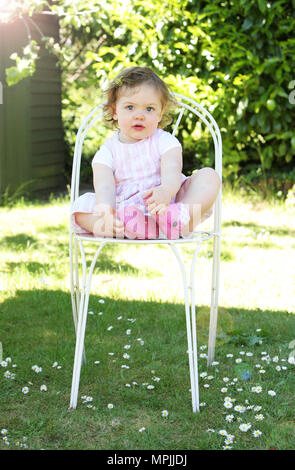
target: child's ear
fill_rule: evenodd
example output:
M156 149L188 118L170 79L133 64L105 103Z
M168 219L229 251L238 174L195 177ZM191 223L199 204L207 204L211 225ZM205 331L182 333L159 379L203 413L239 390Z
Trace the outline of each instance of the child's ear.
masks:
M116 106L113 106L110 110L110 112L112 116L113 119L115 120L119 119L118 118L116 110Z
M162 108L159 118L158 124L161 122L165 112L165 107L162 107Z

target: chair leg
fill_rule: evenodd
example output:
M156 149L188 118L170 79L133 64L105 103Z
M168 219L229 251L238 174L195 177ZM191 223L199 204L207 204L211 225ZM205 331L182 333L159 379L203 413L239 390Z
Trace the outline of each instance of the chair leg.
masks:
M192 402L193 413L199 411L199 394L198 371L197 347L196 324L195 306L194 297L194 290L193 279L194 267L196 259L200 246L197 246L194 255L191 266L191 283L189 286L188 283L183 260L174 244L170 243L171 248L174 253L179 264L182 275L184 288L185 307L187 334L189 362ZM191 307L189 303L189 288L191 291Z
M220 237L215 235L214 244L213 260L212 275L212 282L211 299L210 320L209 331L208 350L208 354L207 365L211 366L214 360L216 337L217 324L218 308L219 284L220 272Z
M73 318L75 330L76 330L77 326L77 300L76 296L77 282L77 277L75 276L75 272L76 264L74 268L74 262L73 258L76 251L73 253L73 234L70 234L69 245L70 268L70 284L71 296L72 308ZM77 241L75 240L74 240L75 243Z
M102 243L96 252L89 269L88 275L86 278L86 261L82 243L83 242L79 241L83 267L83 276L81 290L81 296L79 305L78 324L77 323L76 340L75 353L73 371L70 404L70 408L77 408L77 403L81 368L84 346L84 342L86 326L91 281L94 268L98 257L105 243Z
M74 238L74 250L73 247L73 234L71 234L69 244L70 266L70 285L71 295L72 309L75 332L77 334L78 319L78 315L81 297L79 287L79 280L78 259L78 255L77 240L78 239ZM84 348L83 353L82 363L85 364L86 362L86 354Z
M193 350L194 369L195 375L195 391L196 397L197 411L199 411L199 385L198 376L199 378L198 367L197 334L196 316L195 301L195 294L194 296L195 291L194 286L195 286L194 279L195 267L196 261L201 245L197 245L194 254L191 265L190 283L191 295L191 306L192 328Z

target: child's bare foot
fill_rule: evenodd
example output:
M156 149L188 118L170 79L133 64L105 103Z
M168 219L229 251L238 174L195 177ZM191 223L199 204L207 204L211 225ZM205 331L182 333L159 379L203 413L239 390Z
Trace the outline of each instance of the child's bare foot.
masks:
M97 217L93 224L92 231L94 235L98 237L119 238L124 238L124 226L122 222L116 217L116 213L113 207L107 204L99 204L94 207L93 211L93 215Z
M113 216L108 217L98 217L94 223L92 229L93 234L97 237L112 238L124 238L124 226L121 221Z

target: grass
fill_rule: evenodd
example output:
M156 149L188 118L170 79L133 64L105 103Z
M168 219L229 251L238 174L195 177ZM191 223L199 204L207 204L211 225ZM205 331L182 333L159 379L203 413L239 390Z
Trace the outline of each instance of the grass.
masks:
M295 366L288 362L290 342L295 339L294 250L294 214L285 210L283 203L244 198L240 195L225 191L223 215L222 276L215 365L207 371L206 360L212 253L212 244L204 245L197 264L196 283L201 412L192 414L182 288L175 259L165 246L110 246L105 248L94 273L85 341L87 364L82 367L78 406L75 411L68 411L75 342L69 291L68 248L68 199L52 199L48 202L24 202L0 209L1 245L0 340L3 350L0 372L0 449L105 449L218 450L228 446L239 450L292 449L295 441L294 398ZM182 249L186 260L190 259L192 248L188 245ZM225 444L225 432L235 437ZM239 426L250 423L251 427L245 432ZM253 431L259 430L262 434L254 438ZM42 385L46 385L47 391L39 390ZM168 411L168 416L162 416L163 409Z

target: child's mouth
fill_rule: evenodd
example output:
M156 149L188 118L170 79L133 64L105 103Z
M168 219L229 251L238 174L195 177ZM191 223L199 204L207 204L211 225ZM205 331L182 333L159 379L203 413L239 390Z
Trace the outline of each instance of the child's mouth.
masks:
M144 128L144 126L139 124L138 125L134 125L133 128L136 130L143 130Z

